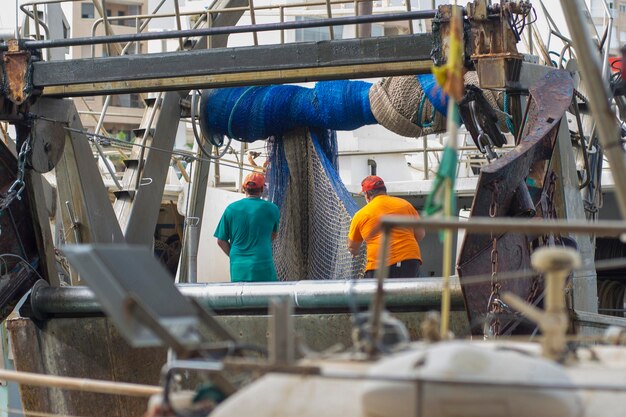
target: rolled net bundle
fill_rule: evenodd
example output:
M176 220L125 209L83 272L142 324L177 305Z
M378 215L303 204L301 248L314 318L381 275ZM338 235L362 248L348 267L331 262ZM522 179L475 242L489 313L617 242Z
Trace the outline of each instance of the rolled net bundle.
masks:
M373 85L369 92L369 97L372 111L378 123L397 134L407 137L421 137L432 134L442 133L446 131L447 96L437 84L434 78L431 74L414 76L401 76L385 78ZM498 118L498 126L503 133L511 130L510 117L506 112L508 108L504 93L491 90L482 89L484 96L494 110ZM464 78L465 84L479 86L478 76L474 70L465 74Z
M372 84L360 81L329 81L317 83L314 88L308 88L289 85L259 86L210 90L204 94L201 112L210 130L215 133L225 135L241 141L250 142L271 137L278 137L297 128L313 128L335 130L353 130L365 125L377 123L370 109L368 92Z

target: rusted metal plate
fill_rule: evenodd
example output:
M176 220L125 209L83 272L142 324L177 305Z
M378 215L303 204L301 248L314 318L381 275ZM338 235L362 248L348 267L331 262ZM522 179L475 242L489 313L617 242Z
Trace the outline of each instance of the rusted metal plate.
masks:
M520 184L527 184L531 190L532 204L539 205L560 122L571 102L573 93L573 82L568 72L555 70L548 74L530 89L531 101L529 105L527 121L519 145L508 153L483 168L479 177L476 194L472 205L471 216L509 217L516 206L516 191ZM464 240L458 262L458 270L473 334L481 334L483 330L479 320L486 315L491 295L491 284L487 283L468 286L464 284L463 277L478 275L487 275L492 273L492 261L493 237L497 242L497 272L514 271L529 268L532 236L503 234L499 236L468 234ZM532 277L502 284L501 293L508 289L526 300L531 292Z
M30 76L29 65L31 57L31 52L19 49L17 40L8 40L9 50L3 54L3 60L5 76L5 85L7 96L13 103L19 105L25 102L29 97L28 93L30 81Z
M491 56L477 59L475 66L478 74L480 88L491 89L514 88L518 86L522 64L522 57L505 55L503 56Z

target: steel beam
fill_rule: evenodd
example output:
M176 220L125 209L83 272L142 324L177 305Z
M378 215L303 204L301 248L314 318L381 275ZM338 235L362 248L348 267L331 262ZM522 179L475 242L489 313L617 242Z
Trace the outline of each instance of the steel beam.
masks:
M576 159L573 149L571 135L565 119L561 124L552 161L552 168L558 177L555 193L555 204L558 217L570 221L586 221L585 214L576 167ZM597 280L594 262L595 258L594 246L590 235L572 233L568 235L575 240L583 263L583 267L572 272L573 282L573 307L578 310L594 313L598 312L598 303Z
M271 300L275 298L289 298L298 311L328 311L349 309L351 304L360 307L369 305L376 290L376 280L369 279L354 281L337 280L325 281L297 281L270 283L179 284L178 288L183 294L196 300L219 314L235 311L257 311L266 312ZM31 294L30 307L37 317L74 315L78 316L102 313L101 308L92 291L86 287L57 287L36 286ZM421 278L417 279L391 279L384 282L385 303L388 308L412 311L424 311L439 308L442 287L441 278ZM458 279L452 278L451 283L452 305L455 310L463 310L463 300ZM28 314L26 309L21 314Z
M561 0L561 4L576 52L583 81L585 85L593 118L595 119L601 145L609 162L612 174L615 179L615 192L622 217L626 219L626 182L619 180L621 178L626 178L626 162L620 136L620 128L609 103L610 96L607 85L603 79L602 66L599 55L587 28L585 13L587 9L582 0Z
M481 217L476 217L466 221L433 218L423 219L416 219L410 216L386 216L381 219L381 227L386 233L395 228L422 228L428 231L434 231L447 229L456 230L462 229L470 233L482 234L503 233L517 233L529 235L540 235L551 233L566 234L570 233L587 234L595 234L596 236L621 238L626 236L626 222L620 221L602 221L592 222L576 220L544 220L509 218L500 218L496 219Z
M69 205L78 221L77 235L83 243L118 243L124 240L101 176L86 136L73 132L67 132L63 155L56 168L58 194L64 225L69 228L73 223L69 216L67 205ZM34 114L56 120L80 131L83 127L73 102L69 100L42 98L30 109ZM67 236L68 241L74 242L73 236L70 232Z
M206 88L308 81L412 74L428 72L432 65L430 54L432 47L432 36L427 34L405 36L369 38L232 48L223 48L183 52L44 62L36 62L33 67L33 84L39 88L44 88L44 95L69 96L113 94L147 91L179 90L183 88Z

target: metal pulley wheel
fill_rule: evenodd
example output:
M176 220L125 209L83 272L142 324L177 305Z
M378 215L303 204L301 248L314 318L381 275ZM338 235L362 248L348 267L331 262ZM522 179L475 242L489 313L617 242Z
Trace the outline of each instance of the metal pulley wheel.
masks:
M31 168L40 173L45 173L51 171L59 161L63 153L66 133L62 123L41 119L37 119L30 131L31 139L31 152L27 162Z

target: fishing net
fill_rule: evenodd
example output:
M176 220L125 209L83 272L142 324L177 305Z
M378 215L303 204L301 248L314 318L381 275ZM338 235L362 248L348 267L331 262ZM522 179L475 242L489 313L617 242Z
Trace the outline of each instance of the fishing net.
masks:
M317 279L354 279L362 277L365 264L365 252L364 247L358 257L354 257L348 252L346 244L351 219L358 208L352 197L345 188L337 172L336 157L336 137L333 131L309 129L293 131L279 139L273 138L269 143L269 148L271 164L268 173L270 199L280 206L281 220L278 237L275 242L274 257L277 274L280 280Z
M334 81L318 83L313 89L295 86L268 86L211 90L203 95L202 113L211 132L248 142L268 138L269 167L267 175L268 199L280 207L281 218L278 236L274 244L274 258L279 280L326 279L354 279L362 276L365 264L365 249L355 258L348 252L346 243L351 219L358 207L339 177L337 163L337 146L335 130L353 130L365 125L377 123L370 109L368 94L371 84L359 81Z
M210 131L242 141L250 142L271 137L278 137L297 128L314 128L336 130L353 130L365 125L377 123L370 109L368 92L372 84L360 81L329 81L317 83L314 88L308 88L290 85L259 86L210 90L203 95L202 112Z

